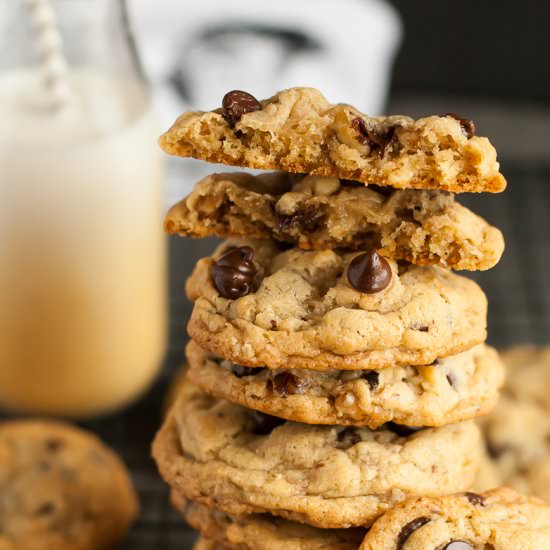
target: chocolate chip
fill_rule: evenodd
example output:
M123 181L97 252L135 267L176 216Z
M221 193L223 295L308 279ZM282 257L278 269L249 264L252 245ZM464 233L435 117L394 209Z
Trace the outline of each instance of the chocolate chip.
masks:
M355 256L348 266L347 275L348 281L353 287L361 292L368 293L376 293L385 289L389 284L391 280L392 274L391 268L386 259L379 255L377 251L373 249L369 252Z
M254 254L252 248L246 246L231 249L212 264L211 271L211 275L214 283L217 289L224 298L235 299L246 295L252 291L256 271L253 261Z
M404 526L401 530L398 536L397 541L396 550L401 550L405 543L412 534L418 529L431 521L430 517L422 516L411 521Z
M348 427L338 433L336 447L339 449L346 450L352 447L361 441L361 438L357 431L355 427Z
M426 428L422 427L408 426L398 424L393 422L387 422L384 426L384 428L389 430L401 437L407 437L415 433Z
M234 375L239 378L255 375L264 370L262 367L248 367L236 364L231 364L231 370Z
M498 459L504 454L514 449L510 444L498 444L494 443L487 439L486 443L488 452L491 458Z
M42 516L51 514L55 511L55 507L54 503L48 501L41 504L39 508L36 510L35 514L38 516Z
M238 90L234 90L227 93L222 100L222 115L229 125L233 128L244 114L260 110L262 109L262 104L250 94L246 92Z
M451 373L450 373L446 375L446 378L448 382L451 387L455 388L456 383L456 379L454 375Z
M275 226L276 233L286 233L292 230L305 231L311 231L315 229L319 222L317 216L318 212L318 208L312 205L310 205L292 214L287 215L279 214L274 208Z
M50 452L56 452L60 450L63 446L65 442L61 439L57 438L50 438L45 441L45 445L47 450Z
M252 431L258 435L267 435L271 433L277 426L279 426L285 422L285 420L280 418L265 414L259 411L251 411L250 414L254 422L254 427Z
M437 550L475 550L474 546L469 543L465 541L454 540L438 548L440 549Z
M379 383L379 374L377 371L371 370L366 370L361 373L361 378L366 379L368 383L371 390L375 390L378 387Z
M479 506L485 506L485 500L483 496L479 494L472 492L466 492L464 495L472 505Z
M274 376L272 380L272 389L277 393L284 396L304 393L305 389L305 383L292 373L285 371Z
M460 124L463 132L465 136L469 139L475 135L476 131L476 127L473 121L469 119L461 117L458 114L449 112L443 116L451 117L457 120Z
M382 133L378 133L368 129L364 120L358 117L352 120L352 127L357 131L357 140L361 143L370 147L379 153L380 157L384 156L386 148L393 138L394 136L395 128L392 127Z

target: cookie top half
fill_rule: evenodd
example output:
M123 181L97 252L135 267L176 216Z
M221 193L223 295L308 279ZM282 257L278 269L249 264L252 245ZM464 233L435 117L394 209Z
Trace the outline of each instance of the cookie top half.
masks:
M243 91L232 91L223 98L222 108L207 112L187 112L180 116L173 125L160 139L160 146L169 154L237 166L329 176L404 189L440 189L455 192L501 192L507 184L499 169L495 150L487 138L476 136L473 122L455 115L432 116L415 120L405 116L369 117L350 105L330 104L319 91L311 88L291 88L280 92L271 98L260 102Z
M138 502L127 471L121 460L96 437L69 425L51 421L9 421L0 423L0 548L8 550L97 550L111 547L122 538L138 514Z
M398 365L428 365L440 357L458 353L485 341L487 299L476 282L436 266L399 265L374 251L355 253L327 250L320 251L284 250L272 241L251 241L229 240L222 244L211 257L199 260L186 286L188 297L196 303L188 327L190 336L201 346L219 356L241 365L274 368L296 368L349 370L391 367Z
M329 249L334 248L361 249L376 248L386 256L420 265L436 265L463 270L484 270L493 267L501 257L504 247L504 240L500 231L455 201L454 195L445 191L423 190L398 190L372 185L367 186L332 177L293 175L282 172L255 175L243 173L213 174L200 181L190 195L169 210L164 224L167 232L196 237L216 236L223 237L269 238L305 249Z
M550 548L550 507L538 499L526 497L506 488L499 488L482 494L466 493L436 498L424 498L412 499L399 505L383 516L370 528L359 550L539 550Z
M344 528L368 525L388 508L410 496L439 494L464 490L470 486L478 466L480 446L479 431L474 422L454 424L434 429L410 430L398 425L389 425L375 431L365 428L305 425L269 416L208 395L189 383L181 391L180 396L154 442L153 453L163 477L176 492L189 499L234 515L266 513L324 528Z

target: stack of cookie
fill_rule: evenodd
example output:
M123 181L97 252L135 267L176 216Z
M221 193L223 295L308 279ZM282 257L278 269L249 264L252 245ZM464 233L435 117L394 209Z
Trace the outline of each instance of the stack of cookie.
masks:
M172 488L174 504L201 533L226 548L358 548L368 526L389 509L409 499L433 499L470 488L480 462L480 435L473 419L493 409L503 380L503 368L496 352L485 344L487 299L476 283L450 270L484 270L496 265L505 246L500 231L455 201L454 192L500 192L506 187L489 140L475 136L474 124L453 114L414 120L401 116L370 118L348 105L330 105L318 91L295 87L261 103L245 92L229 92L218 111L184 113L161 139L161 147L169 154L279 172L252 175L243 173L213 174L197 184L192 194L171 209L166 220L167 232L200 237L215 235L226 239L210 257L199 260L185 288L195 307L189 325L188 376L154 444L154 454L162 474ZM430 519L400 531L398 548ZM479 506L484 498L469 493L465 497L468 506ZM364 548L378 548L379 530L373 529L372 542L364 541Z

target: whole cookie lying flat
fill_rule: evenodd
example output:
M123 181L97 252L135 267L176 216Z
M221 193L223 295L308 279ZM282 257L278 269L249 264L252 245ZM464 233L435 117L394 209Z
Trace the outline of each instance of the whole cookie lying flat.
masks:
M441 357L459 353L485 340L487 301L482 291L473 281L438 267L401 266L378 255L375 250L358 254L327 250L323 251L280 250L273 241L245 241L229 240L222 244L211 257L199 260L186 286L187 294L196 303L188 327L189 334L199 345L221 357L242 365L275 368L337 369L344 370L381 368L399 365L426 365Z
M254 176L243 173L213 174L200 181L192 193L168 212L165 223L166 232L199 237L214 235L223 237L272 238L279 241L291 243L303 249L330 249L342 247L353 249L376 248L386 256L420 265L439 265L456 269L480 270L492 268L502 256L504 241L501 232L456 202L453 195L443 191L423 190L394 191L390 188L356 184L331 177L309 176L292 176L282 172Z
M223 100L223 108L209 112L187 112L180 116L174 124L159 140L161 147L169 154L231 165L330 176L402 188L429 188L461 192L502 191L507 183L500 172L495 150L487 138L475 136L474 122L453 115L435 116L414 120L406 116L368 117L349 105L328 103L320 92L311 88L290 88L260 103L244 92L230 92Z
M437 498L423 498L413 499L401 504L381 517L371 528L360 547L360 550L542 550L550 548L550 508L540 500L523 496L510 489L500 488L481 494L467 493Z
M182 515L188 524L212 541L215 541L223 547L233 550L346 550L357 550L366 533L366 529L321 529L275 517L268 514L254 514L238 517L230 516L220 511L195 503L189 502L173 491L171 498L173 505Z
M94 436L65 424L49 421L12 421L0 423L0 550L98 550L111 547L122 538L138 514L138 502L127 471L120 459Z
M390 507L410 496L426 494L432 495L463 490L470 486L478 466L480 445L478 427L471 422L413 432L401 426L391 425L378 431L361 428L317 426L299 424L268 416L210 396L189 383L183 390L178 400L153 443L153 454L163 477L176 492L189 499L234 515L268 512L278 516L324 528L342 528L367 525Z
M206 392L256 410L294 421L315 424L364 425L374 429L389 421L411 426L438 426L470 419L488 413L495 406L504 376L504 369L496 351L490 347L479 345L458 355L441 359L429 366L407 366L365 371L318 371L302 369L287 370L246 367L218 358L191 341L186 349L190 367L188 377Z
M509 485L524 493L540 497L550 503L550 392L550 348L518 347L502 354L507 370L507 377L502 396L495 410L481 424L487 446L487 458L476 483L481 489L500 484Z

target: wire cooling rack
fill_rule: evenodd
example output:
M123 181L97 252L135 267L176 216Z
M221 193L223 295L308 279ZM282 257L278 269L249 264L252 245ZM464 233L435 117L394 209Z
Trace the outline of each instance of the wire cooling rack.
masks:
M502 230L506 236L507 247L504 257L497 267L487 272L468 274L480 283L489 298L489 342L501 348L525 342L540 344L550 342L550 195L550 165L520 163L504 165L503 170L510 184L507 191L501 194L461 195L459 200ZM123 456L130 469L141 498L141 515L126 541L120 548L124 550L189 550L196 536L169 507L167 489L160 479L150 455L150 443L161 421L163 401L172 376L181 361L186 340L185 326L191 309L183 294L183 283L196 261L211 251L215 243L213 239L199 240L174 238L170 238L170 334L169 349L162 373L154 387L141 401L121 414L86 423L82 426L94 431Z

